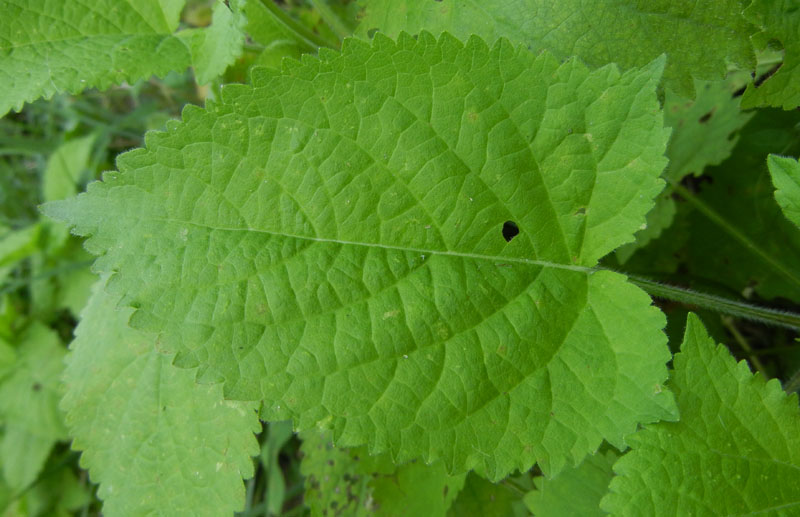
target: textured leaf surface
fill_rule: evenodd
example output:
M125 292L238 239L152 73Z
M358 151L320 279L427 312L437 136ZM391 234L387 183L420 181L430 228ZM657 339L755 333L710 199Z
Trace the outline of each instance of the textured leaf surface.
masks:
M600 508L600 501L607 492L609 484L613 476L612 466L620 456L612 449L587 457L581 465L564 471L554 478L535 477L536 490L529 492L524 499L526 505L536 517L547 517L596 516L607 515Z
M93 235L86 246L102 256L96 268L115 272L110 285L137 309L132 324L160 331L162 347L178 352L177 364L201 367L201 379L224 381L229 397L265 401L266 420L294 419L300 430L320 424L334 429L339 446L370 444L372 453L389 450L397 461L443 459L450 469L480 468L496 479L538 461L548 473L580 460L605 438L619 444L637 423L673 416L671 396L660 388L669 356L660 330L665 320L646 295L612 272L586 273L586 267L633 236L659 189L666 136L655 94L661 62L620 75L612 66L591 72L575 60L561 64L547 53L537 57L502 40L490 49L476 37L465 46L448 35L438 41L427 34L394 42L381 36L370 45L351 39L342 55L331 51L287 65L283 74L256 70L252 86L227 86L222 104L184 110L184 122L147 138L148 148L124 155L114 172L74 200L49 204L47 213L76 223L78 233ZM508 243L502 234L508 222L520 232Z
M624 68L643 66L663 53L668 56L664 78L668 86L682 95L690 95L693 90L693 79L721 79L726 73L728 60L748 69L755 67L755 59L749 38L754 29L743 17L742 11L748 2L740 0L721 0L710 2L698 2L690 0L662 0L647 2L624 0L587 3L581 0L554 2L543 0L441 0L361 0L366 9L359 29L362 35L375 28L393 37L403 30L414 34L424 29L436 34L446 30L463 39L474 33L489 41L502 37L525 45L533 51L547 50L562 59L576 55L591 66L601 66L613 62Z
M632 449L614 465L617 475L611 483L611 492L603 501L604 508L616 515L796 515L800 506L800 415L796 396L788 397L776 378L766 382L761 375L752 375L745 361L737 363L725 347L714 344L696 315L690 315L681 351L674 359L675 369L669 383L677 395L681 418L679 422L650 425L630 438Z
M306 479L306 491L304 501L311 509L312 515L377 516L398 516L408 515L445 516L448 509L464 484L465 474L450 476L440 461L429 466L417 461L396 467L388 455L370 456L365 448L339 449L334 446L328 433L311 430L303 434L303 458L301 469Z
M800 228L800 164L797 159L772 155L768 156L768 165L773 183L776 189L775 198L786 217Z
M785 50L783 62L774 74L757 87L750 84L743 97L743 107L770 106L781 107L788 110L800 106L800 44L800 0L754 0L745 12L745 16L763 31L754 36L754 40L762 49L772 40L778 40Z
M247 403L224 401L220 386L196 385L192 371L178 369L170 364L171 358L155 350L153 336L127 327L131 310L113 310L119 299L97 289L85 310L72 345L64 378L68 390L62 403L75 448L83 451L81 463L100 486L98 494L104 501L104 515L225 515L241 508L245 499L242 478L253 475L251 456L259 452L253 435L260 427L254 405Z
M219 74L239 54L244 38L227 7L220 3L215 10L215 20L210 29L194 29L177 33L180 12L185 0L0 0L0 37L0 116L11 109L19 110L24 103L62 91L77 92L90 87L105 88L112 84L141 79L195 66L198 79L202 82Z

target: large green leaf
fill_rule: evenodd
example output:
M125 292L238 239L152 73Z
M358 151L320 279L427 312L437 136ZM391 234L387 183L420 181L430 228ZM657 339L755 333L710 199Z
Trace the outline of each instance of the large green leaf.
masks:
M245 38L239 27L243 22L219 1L215 7L214 23L207 29L191 29L177 32L180 12L186 0L95 0L88 2L77 0L0 0L0 98L0 116L12 109L19 110L24 103L62 91L75 92L92 87L105 88L112 84L141 79L194 66L199 83L204 83L223 72L240 51Z
M768 382L760 375L752 375L745 361L737 362L726 349L709 338L698 317L690 314L681 351L675 358L675 369L669 384L677 394L681 418L679 422L652 424L630 438L632 449L613 466L618 476L611 481L611 492L603 501L604 508L616 515L796 515L800 506L800 415L796 396L787 397L776 378Z
M489 48L477 37L464 44L449 36L404 36L396 43L382 36L371 44L351 39L342 54L330 51L286 65L283 73L257 69L251 85L226 86L221 104L184 110L184 121L147 137L147 148L128 153L118 163L121 172L109 173L80 197L47 205L48 214L72 222L99 258L97 270L115 271L109 286L136 309L131 324L158 332L163 348L177 352L177 365L200 367L200 380L224 382L228 397L263 401L266 420L293 419L300 430L319 424L333 429L339 446L370 444L371 452L389 451L399 463L421 456L428 463L440 457L454 471L479 468L495 479L538 462L547 473L579 461L606 438L619 446L638 423L675 417L671 394L661 389L669 356L661 330L665 320L646 295L615 273L590 271L597 259L632 237L660 189L666 134L655 93L663 61L621 74L612 66L591 72L575 59L561 64L549 54L534 55L503 40Z
M755 59L749 38L754 30L741 13L748 2L744 0L721 0L701 2L690 0L615 0L602 2L531 0L508 1L504 0L360 0L366 9L359 30L364 35L376 29L394 37L401 31L416 33L425 29L436 34L446 30L463 39L474 33L490 42L503 36L534 51L548 50L561 59L575 55L591 66L600 66L614 62L624 69L644 65L665 52L668 57L664 78L667 85L680 94L689 95L693 90L693 79L723 79L729 61L747 69L755 68Z
M783 46L784 58L775 72L760 85L750 85L744 95L743 107L768 106L781 107L788 110L800 106L800 36L800 0L754 0L745 12L745 16L760 28L761 32L754 36L754 40L760 49L777 40Z
M83 451L81 463L100 486L98 494L104 501L103 515L204 515L215 516L228 514L243 507L245 489L241 478L253 475L251 456L259 452L253 433L260 428L254 404L224 401L220 386L196 385L193 372L172 367L170 357L155 350L154 336L127 327L131 309L115 310L119 299L98 288L90 300L77 329L64 377L67 391L62 403L75 448Z
M772 179L774 185L776 189L775 198L786 217L800 228L800 162L792 158L770 155L768 158L768 166Z

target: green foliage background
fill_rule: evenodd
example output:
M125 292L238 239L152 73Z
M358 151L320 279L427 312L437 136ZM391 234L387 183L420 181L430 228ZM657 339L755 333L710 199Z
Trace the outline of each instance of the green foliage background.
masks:
M800 4L797 0L655 1L614 0L592 8L581 2L434 0L101 0L0 0L0 287L0 512L4 515L577 515L798 514L799 509L800 269Z

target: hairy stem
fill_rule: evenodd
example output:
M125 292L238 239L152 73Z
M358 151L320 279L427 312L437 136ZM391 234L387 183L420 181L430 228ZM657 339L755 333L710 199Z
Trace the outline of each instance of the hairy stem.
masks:
M707 293L703 293L680 287L660 283L653 280L633 275L628 275L630 281L653 296L700 307L716 312L754 321L785 327L796 330L800 330L800 314L783 311L728 299Z
M325 0L311 0L312 4L316 8L323 20L337 36L341 40L351 35L351 32L340 18L327 4Z

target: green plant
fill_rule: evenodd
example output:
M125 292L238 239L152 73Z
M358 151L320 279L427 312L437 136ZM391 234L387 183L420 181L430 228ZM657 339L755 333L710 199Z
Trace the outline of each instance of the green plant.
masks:
M61 344L53 331L64 318L28 315L7 328L0 408L5 441L43 434L38 462L10 492L20 512L20 489L35 481L55 442L71 437L109 515L221 515L244 509L243 515L311 514L570 515L796 514L800 509L798 407L800 268L800 164L800 94L795 82L800 9L796 1L660 2L646 5L620 0L589 12L582 3L417 1L193 2L182 12L184 0L107 0L93 9L74 10L43 1L6 4L12 14L0 21L2 111L40 97L193 68L205 108L189 104L160 131L147 133L144 147L120 155L113 170L71 198L102 164L43 175L43 212L85 238L99 280L83 310L59 385ZM25 280L16 305L35 307L36 261L59 260L39 232L55 235L86 263L62 224L48 219L11 229L0 241L0 267ZM109 129L67 139L46 163L87 162L100 137L121 127L114 117ZM25 418L8 402L33 382L47 414ZM76 313L88 296L88 281L81 281L82 295L68 306ZM110 63L90 58L87 49L109 49ZM48 384L27 378L46 368ZM100 23L111 12L119 24ZM60 61L50 59L58 39Z

